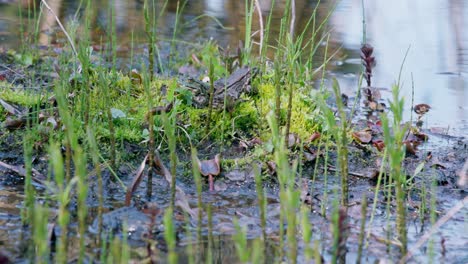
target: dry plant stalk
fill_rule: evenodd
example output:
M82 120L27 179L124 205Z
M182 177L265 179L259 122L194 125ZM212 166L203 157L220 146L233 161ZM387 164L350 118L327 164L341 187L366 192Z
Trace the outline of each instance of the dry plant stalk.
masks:
M60 20L55 13L48 4L45 0L41 0L42 3L55 18L59 26L67 38L71 46L74 53L75 57L78 57L78 53L77 52L74 44L73 41L68 33L64 27Z

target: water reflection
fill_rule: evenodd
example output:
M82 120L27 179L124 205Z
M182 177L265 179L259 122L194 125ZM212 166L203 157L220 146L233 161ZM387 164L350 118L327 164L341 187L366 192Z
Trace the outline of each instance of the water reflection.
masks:
M404 67L402 75L402 82L404 86L402 93L405 97L409 108L412 92L412 75L414 80L414 87L415 103L427 103L433 106L433 110L428 117L430 125L455 128L457 134L466 135L468 112L466 105L468 101L468 19L462 15L468 13L468 3L462 0L440 1L433 0L419 1L399 1L368 1L365 10L367 22L367 39L375 48L377 63L374 73L373 82L376 86L389 87L394 83L398 76L406 50L410 49ZM341 1L332 18L331 23L335 30L334 40L343 44L344 48L355 52L360 46L362 38L362 12L360 0ZM353 58L358 62L358 54L354 53Z

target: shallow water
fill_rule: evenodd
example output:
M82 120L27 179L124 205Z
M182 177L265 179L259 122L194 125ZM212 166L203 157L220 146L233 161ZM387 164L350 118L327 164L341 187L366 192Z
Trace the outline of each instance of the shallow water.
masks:
M442 127L453 135L467 136L468 126L468 32L468 3L462 0L444 1L431 0L407 1L369 1L365 9L367 42L374 46L377 63L373 76L373 86L387 88L383 93L384 97L390 97L390 86L397 80L406 52L409 48L402 73L401 80L407 105L406 118L409 119L412 94L412 79L414 83L414 103L428 103L433 108L427 116L425 124L429 127ZM212 38L224 46L236 47L245 34L243 1L233 0L192 0L186 10L180 22L184 25L175 38L189 42L197 42ZM330 19L329 26L332 30L332 47L341 47L342 51L333 63L336 67L331 68L329 74L338 79L344 92L350 95L355 94L358 84L358 74L362 71L359 48L362 42L362 13L361 0L340 1ZM219 194L205 196L205 203L213 203L215 234L233 233L234 228L230 221L236 216L243 219L250 228L248 233L256 238L261 232L258 221L258 212L255 201L256 197L253 185L246 186L241 183L228 183L233 186ZM20 240L20 211L22 199L22 188L0 181L0 248L14 254L20 254L19 245L11 242ZM129 58L133 34L136 48L145 42L141 1L122 1L114 0L120 56ZM19 20L17 5L0 4L0 48L8 49L18 47L19 35ZM462 254L468 240L466 236L457 237L458 232L466 227L466 207L450 224L443 227L439 234L447 240L447 248L454 249L448 256ZM96 11L93 21L93 39L97 45L108 28L108 12L110 1L92 1ZM160 21L160 38L172 39L176 8L175 1L170 1L168 12ZM65 25L74 17L79 1L48 1L57 3L56 10ZM298 28L302 28L312 12L315 1L296 0ZM310 216L314 223L314 232L325 240L330 239L328 222L314 212ZM268 234L274 234L278 228L278 204L270 200ZM229 241L220 238L219 243L227 243L222 250L216 251L220 260L234 259L235 251ZM62 34L40 34L42 44L52 43L60 45L64 40ZM375 232L384 237L386 224L384 208L374 224L380 229ZM273 20L273 32L277 32L283 5L277 3ZM46 33L52 27L54 33L57 28L53 19L42 19L40 25ZM112 203L123 200L124 193L115 193L106 202L109 210L113 208ZM385 247L381 246L368 253L371 261L385 254ZM331 1L321 1L320 16L324 17L332 5ZM161 206L168 203L168 192L156 194L153 199L158 200ZM409 228L411 243L415 242L414 236L420 236L415 224ZM271 1L261 1L264 16L269 12ZM442 200L441 209L446 211L455 201ZM205 17L192 20L204 14L217 18L226 28L221 27L213 18ZM186 187L187 194L195 201L194 189ZM254 32L260 26L254 21ZM324 258L329 258L324 248ZM160 8L162 1L157 1ZM142 197L145 190L140 190ZM355 219L356 226L360 223ZM216 183L222 184L223 180Z

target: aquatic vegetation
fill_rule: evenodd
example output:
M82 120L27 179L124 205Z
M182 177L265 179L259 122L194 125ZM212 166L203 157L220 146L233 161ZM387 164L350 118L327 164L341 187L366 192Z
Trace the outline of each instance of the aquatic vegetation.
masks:
M409 210L413 210L423 226L428 213L431 224L435 225L438 203L436 177L428 185L421 179L429 169L429 160L408 161L407 156L426 155L416 146L428 140L421 127L402 126L404 106L399 84L393 87L388 109L380 101L380 95L370 86L375 60L372 46L362 45L363 79L367 83L364 106L372 110L373 117L362 122L355 120L356 112L362 110L358 91L352 108L347 106L348 96L342 94L339 83L334 78L329 86L327 71L335 53L325 24L334 8L329 9L321 22L317 4L301 31L297 30L295 1L286 1L275 45L270 40L273 6L264 22L258 1L239 1L245 12L244 46L240 44L234 54L211 40L190 48L191 55L179 53L177 37L184 32L183 13L191 4L187 1L162 1L156 9L153 1L143 1L142 10L146 39L143 60L133 59L133 42L131 64L119 69L117 28L114 6L110 5L106 36L108 45L100 50L94 49L89 30L92 9L91 1L81 2L75 17L82 13L83 36L76 40L79 25L65 26L72 37L56 58L20 50L14 57L23 70L49 69L51 86L33 92L20 83L0 81L0 121L7 130L0 134L2 139L14 135L22 139L21 165L1 163L0 168L11 170L24 177L24 202L20 207L27 243L24 255L32 262L125 262L131 261L209 263L224 260L225 255L232 257L232 262L259 263L346 262L348 252L357 253L357 262L394 255L394 248L399 248L401 258L410 253L407 223ZM170 8L175 9L175 21L167 57L162 55L161 19ZM424 103L414 106L419 122L431 107ZM191 77L172 75L190 60ZM255 19L261 19L260 44L253 30ZM374 241L387 248L388 253L373 254ZM384 235L372 225L384 225L388 224ZM37 181L36 166L45 176ZM431 241L430 254L436 254L435 243ZM18 126L7 126L10 119L18 122ZM2 142L1 146L16 146L14 142ZM114 214L121 209L129 209L127 214ZM139 184L147 175L145 189ZM406 176L408 168L413 171L411 179ZM383 219L377 215L377 210L389 218ZM132 212L142 221L132 221ZM367 198L367 191L373 192L373 199ZM208 177L209 184L203 183L202 176ZM235 208L226 208L227 203L235 204ZM418 197L417 205L412 204L413 197ZM372 170L372 177L365 174L368 169ZM368 203L372 210L368 219ZM93 228L87 226L94 220Z

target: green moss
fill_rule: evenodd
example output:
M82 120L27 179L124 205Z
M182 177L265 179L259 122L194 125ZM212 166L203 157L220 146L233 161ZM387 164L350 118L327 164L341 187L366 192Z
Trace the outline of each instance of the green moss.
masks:
M291 124L290 131L297 134L302 139L306 139L313 133L318 130L320 122L319 111L313 102L314 98L311 96L307 96L307 91L302 88L296 90L296 92L292 100L293 104L291 116ZM258 102L261 113L260 116L265 117L269 112L274 111L275 99L275 87L270 84L263 84L259 86L259 97ZM281 98L281 116L282 120L286 120L288 100L287 96L283 95ZM269 138L269 134L262 136L263 140Z
M35 105L39 104L44 100L45 96L35 92L28 91L21 87L15 87L9 83L5 82L0 82L0 98L10 104L19 106L24 107L31 107ZM4 121L8 114L4 107L0 105L0 121Z
M90 76L90 89L87 89L90 97L86 98L80 97L80 93L85 91L83 86L75 87L75 97L69 99L70 113L74 116L78 136L84 139L85 133L82 117L82 104L87 103L89 107L89 119L95 132L96 137L104 142L108 141L111 136L109 127L108 114L109 109L115 114L112 120L116 139L119 142L123 140L138 143L147 139L145 132L147 125L146 117L148 110L148 97L141 84L132 83L132 79L122 73L100 72L105 69L99 69ZM190 102L179 97L187 96L182 93L178 87L176 78L155 80L150 85L150 95L152 99L153 107L165 105L169 99L178 98L182 103L177 107L176 122L184 127L192 141L196 142L202 139L210 139L228 145L232 138L251 138L259 135L265 142L270 138L270 134L266 119L267 114L274 109L275 92L273 84L257 84L258 94L252 97L245 95L241 98L233 111L224 113L219 109L214 111L212 115L211 132L207 135L205 129L205 124L209 109L198 109L192 106ZM306 96L307 90L298 88L293 99L291 132L298 134L302 139L306 139L319 128L320 121L319 112L315 106L313 98ZM28 92L23 89L13 87L9 84L2 83L5 88L0 91L1 98L10 102L24 106L32 106L46 100L47 96ZM154 121L157 141L163 138L162 125L157 115ZM287 97L283 95L281 116L285 119L287 111ZM167 89L166 94L162 95L160 88L164 85ZM2 108L0 118L5 119L5 112Z
M30 92L21 87L15 87L9 83L5 82L0 82L0 97L4 100L10 103L19 105L24 106L32 106L36 104L41 101L41 94L37 93Z

